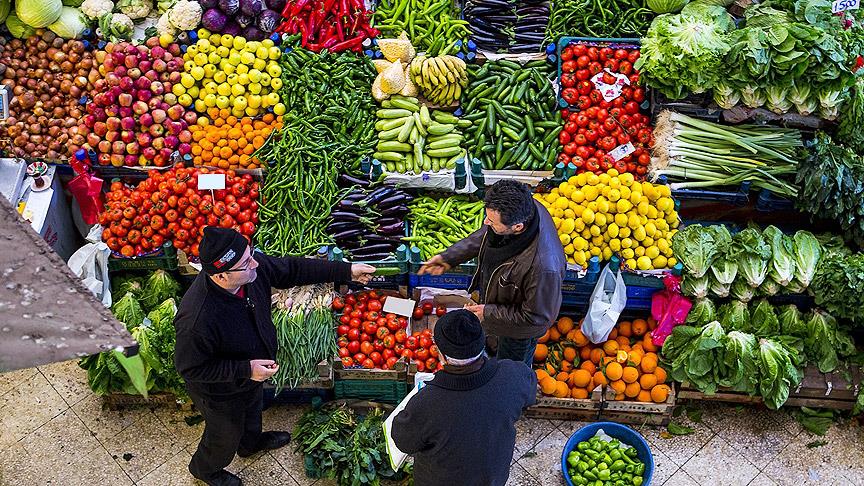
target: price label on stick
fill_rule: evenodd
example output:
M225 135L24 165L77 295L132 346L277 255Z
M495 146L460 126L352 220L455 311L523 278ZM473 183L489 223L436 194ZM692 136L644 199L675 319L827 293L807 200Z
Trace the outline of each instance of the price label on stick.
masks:
M631 154L635 152L635 147L629 141L627 144L621 145L617 147L611 151L609 153L616 162Z
M859 9L860 5L860 0L835 0L832 4L832 13L838 13L850 10L854 10Z
M226 180L225 178L225 174L200 174L198 177L198 190L221 190L225 189Z

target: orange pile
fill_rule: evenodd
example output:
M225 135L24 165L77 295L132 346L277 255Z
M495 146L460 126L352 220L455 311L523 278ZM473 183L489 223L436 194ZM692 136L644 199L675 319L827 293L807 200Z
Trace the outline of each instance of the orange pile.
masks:
M581 322L577 326L570 317L561 317L538 342L534 357L537 377L542 394L559 398L586 399L597 386L611 387L616 393L615 400L632 400L661 403L666 402L670 389L665 383L667 378L666 373L658 364L657 348L651 341L650 333L657 325L652 318L619 322L610 334L608 340L600 345L592 344L580 330Z
M214 167L225 169L252 169L260 167L260 161L251 155L264 144L267 138L273 130L281 128L282 124L281 118L269 113L259 118L244 117L240 118L231 115L229 109L210 108L207 113L209 118L199 117L197 123L189 128L192 136L191 149L194 165Z

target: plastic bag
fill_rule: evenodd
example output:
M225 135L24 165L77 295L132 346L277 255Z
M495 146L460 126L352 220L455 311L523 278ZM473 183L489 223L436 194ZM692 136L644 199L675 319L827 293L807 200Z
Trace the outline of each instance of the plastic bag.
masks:
M608 264L602 271L590 299L588 312L581 327L583 333L593 344L605 342L608 338L626 304L627 299L625 286L620 270L614 273Z
M99 211L104 206L104 202L102 190L103 180L91 174L89 168L83 163L73 159L72 166L76 176L68 183L67 187L79 204L83 220L88 224L97 224Z
M108 259L110 255L110 250L105 243L101 241L101 235L103 228L99 225L94 225L87 237L88 243L75 252L69 259L67 265L81 280L84 285L107 307L112 306L112 298L110 290L110 282L108 276Z
M665 289L655 293L652 297L652 304L651 308L652 316L657 322L657 326L651 333L652 343L660 348L676 326L684 323L692 306L692 302L680 293L680 286L682 278L680 276L668 275L664 280Z

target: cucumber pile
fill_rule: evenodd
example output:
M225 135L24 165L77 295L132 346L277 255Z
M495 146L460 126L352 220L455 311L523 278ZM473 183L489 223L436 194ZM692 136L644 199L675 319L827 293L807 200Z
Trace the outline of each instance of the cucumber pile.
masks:
M472 121L460 119L449 113L429 109L415 98L395 95L383 101L381 109L376 112L378 120L375 126L378 133L378 142L373 157L383 163L387 172L410 173L435 172L446 169L454 169L458 160L464 156L462 129L472 126Z

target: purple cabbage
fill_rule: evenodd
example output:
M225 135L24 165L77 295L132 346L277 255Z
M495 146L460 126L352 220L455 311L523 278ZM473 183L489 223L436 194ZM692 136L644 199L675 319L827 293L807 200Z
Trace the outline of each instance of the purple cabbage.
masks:
M212 8L217 8L217 0L199 0L199 3L204 11L205 11Z
M261 0L240 0L240 8L243 13L247 15L252 17L256 16L260 14L264 8L263 1Z
M225 29L227 18L219 9L211 8L203 14L201 22L204 28L212 32L221 33Z
M272 10L264 10L258 18L257 23L258 28L266 34L272 33L281 22L282 19L280 14Z
M238 24L240 28L244 28L248 26L253 24L255 20L254 16L250 16L242 13L236 16L235 20L237 24Z
M220 9L225 15L229 16L233 16L239 11L240 7L240 0L218 0L218 4Z
M278 12L282 12L284 9L286 4L286 0L266 0L266 5L268 9Z
M224 34L229 34L233 36L237 36L241 34L241 29L236 22L229 22L225 27L222 32Z
M264 34L255 26L249 26L242 30L242 35L245 39L250 40L261 40L264 38Z

